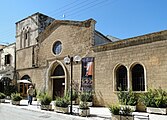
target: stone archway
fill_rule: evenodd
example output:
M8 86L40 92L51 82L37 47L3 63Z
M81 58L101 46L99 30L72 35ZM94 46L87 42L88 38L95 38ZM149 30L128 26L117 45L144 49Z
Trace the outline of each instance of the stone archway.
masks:
M19 81L18 84L18 90L21 95L22 96L26 97L27 96L27 92L28 86L32 84L31 79L29 75L26 75L22 76L20 80L17 81Z
M48 90L53 99L55 99L55 97L63 97L66 93L67 87L66 70L63 64L59 61L56 61L51 64L50 65L48 72Z
M51 77L53 81L53 98L56 97L63 97L64 96L65 86L65 76L63 68L62 69L61 65L58 65L54 70Z

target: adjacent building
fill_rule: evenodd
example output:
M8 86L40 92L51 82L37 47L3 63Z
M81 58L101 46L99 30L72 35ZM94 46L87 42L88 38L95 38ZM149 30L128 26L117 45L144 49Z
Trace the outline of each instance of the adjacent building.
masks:
M7 88L10 84L14 84L14 83L13 79L14 81L15 69L15 43L11 44L1 47L0 52L0 92L3 92L6 87L7 90Z

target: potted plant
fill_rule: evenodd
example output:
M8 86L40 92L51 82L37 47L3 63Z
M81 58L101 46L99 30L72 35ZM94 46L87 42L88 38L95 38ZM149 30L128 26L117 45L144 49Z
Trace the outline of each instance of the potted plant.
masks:
M143 101L143 102L146 107L146 111L149 113L156 113L163 114L167 114L167 92L163 90L160 88L158 89L149 89L147 93L143 94L141 97L141 101Z
M52 98L47 94L45 93L41 95L39 99L40 99L41 105L41 110L51 110L52 109L52 105L50 105L50 104L52 100Z
M12 93L11 96L11 103L14 105L20 105L20 100L21 102L22 98L19 93Z
M6 94L5 96L5 94L0 92L0 103L4 103L5 101Z
M112 120L128 120L126 119L130 120L133 120L133 118L131 114L132 112L130 108L128 107L121 108L119 105L113 105L109 106L109 109L112 115Z
M88 106L92 106L93 104L92 100L93 102L93 96L91 92L84 92L82 93L81 93L80 97L80 101L83 102L87 102L87 104Z
M137 95L135 93L134 94L132 90L127 91L123 91L121 90L117 93L118 99L121 105L119 106L124 107L129 107L132 109L130 110L136 111L136 107L138 99Z
M89 116L90 114L90 109L87 103L88 102L83 101L85 102L81 102L79 105L79 115L83 117Z
M78 96L78 94L76 90L72 90L72 103L75 104L76 104ZM69 91L66 96L70 98L71 101L71 91Z
M68 112L68 107L70 103L69 97L67 96L66 96L62 98L61 97L57 97L55 102L55 106L54 111L64 113L68 113L69 111Z

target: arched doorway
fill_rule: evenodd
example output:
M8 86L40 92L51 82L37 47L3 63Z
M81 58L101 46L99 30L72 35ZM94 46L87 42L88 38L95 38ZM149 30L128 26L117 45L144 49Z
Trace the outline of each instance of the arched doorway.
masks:
M63 69L61 65L57 65L53 71L51 75L53 86L53 99L56 97L63 97L64 96L65 88L65 74Z
M10 78L6 77L2 77L0 80L0 92L2 92L6 94L8 96L10 96L13 91L14 93L15 89L14 85L12 85L12 80Z
M27 92L28 86L32 84L31 81L31 77L30 79L29 75L25 75L20 79L22 80L18 80L18 88L21 95L22 96L27 96Z

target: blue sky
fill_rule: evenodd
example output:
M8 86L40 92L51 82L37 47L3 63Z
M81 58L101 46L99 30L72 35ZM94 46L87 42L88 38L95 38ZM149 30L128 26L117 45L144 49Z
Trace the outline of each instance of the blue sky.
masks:
M123 39L159 31L167 29L167 0L3 0L0 4L0 33L0 44L7 43L11 43L15 42L15 23L20 20L34 13L39 12L43 13L56 19L77 20L85 20L91 18L95 19L97 21L96 25L96 29L105 35L111 35L121 39ZM63 14L65 14L66 18L63 18Z

